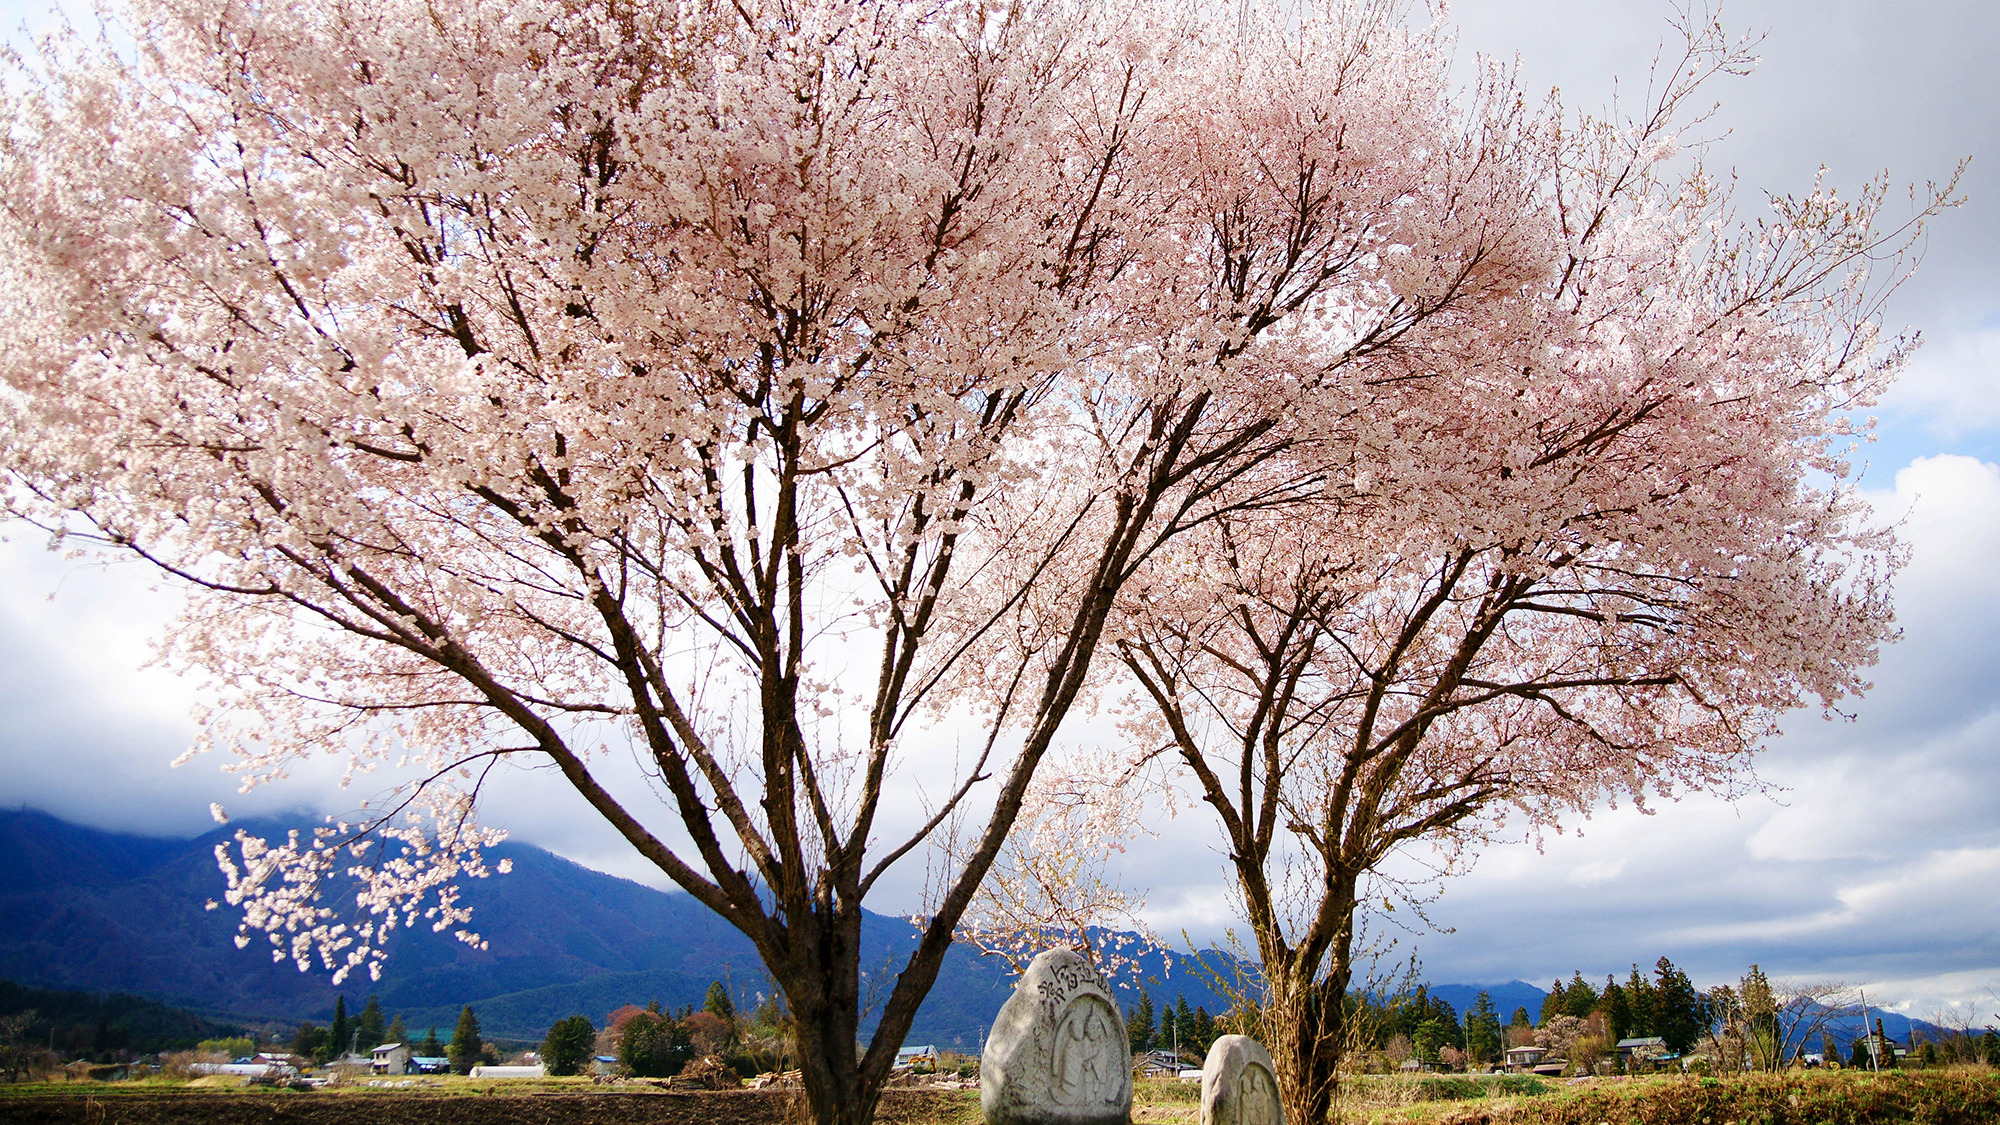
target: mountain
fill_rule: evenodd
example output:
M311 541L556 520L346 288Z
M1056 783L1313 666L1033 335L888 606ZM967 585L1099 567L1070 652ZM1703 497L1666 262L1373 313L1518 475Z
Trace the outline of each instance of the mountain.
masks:
M1516 979L1502 984L1473 985L1463 984L1430 985L1429 994L1450 1003L1462 1021L1480 991L1487 992L1502 1024L1508 1023L1517 1008L1526 1008L1531 1021L1539 1018L1541 1007L1547 993L1536 986Z
M1928 1040L1935 1041L1945 1036L1947 1030L1929 1021L1911 1018L1889 1010L1870 1008L1866 1022L1859 1014L1834 1017L1826 1021L1825 1029L1832 1034L1843 1050L1849 1050L1854 1040L1861 1038L1873 1030L1873 1022L1879 1018L1883 1026L1883 1033L1894 1042L1906 1045L1910 1043L1912 1030L1918 1031ZM1814 1053L1820 1049L1818 1038L1814 1036L1804 1049Z
M711 981L727 980L742 1006L771 990L749 941L684 893L668 893L595 871L530 845L507 843L489 850L489 861L512 860L512 873L463 883L463 898L487 947L479 949L420 927L395 933L381 979L331 986L325 972L302 973L255 942L247 951L234 947L236 913L204 906L223 890L213 851L241 828L261 836L282 835L287 825L242 822L189 841L130 836L69 824L37 810L0 812L0 960L8 977L28 987L133 993L211 1016L267 1021L327 1020L340 993L354 1011L370 992L413 1030L434 1026L448 1036L462 1005L473 1004L489 1037L538 1039L554 1020L579 1012L600 1023L615 1007L657 999L666 1006L700 1005ZM976 1050L1013 984L1004 964L954 946L913 1027L909 1041ZM1187 956L1154 954L1141 974L1157 1003L1185 995L1190 1005L1221 1012L1228 1004ZM917 932L906 920L869 913L863 924L863 965L892 978L916 944ZM1136 1002L1137 992L1127 987L1120 1001Z
M0 979L0 1017L31 1015L21 1035L21 1041L49 1045L68 1054L88 1054L104 1057L103 1053L124 1050L142 1054L193 1048L203 1040L241 1035L240 1027L212 1020L140 997L118 993L103 995L82 992L29 989L10 981Z

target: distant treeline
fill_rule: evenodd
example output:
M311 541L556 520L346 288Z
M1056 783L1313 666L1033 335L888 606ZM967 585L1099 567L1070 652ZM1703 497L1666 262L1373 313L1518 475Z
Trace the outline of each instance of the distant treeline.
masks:
M1709 1009L1706 996L1692 984L1687 975L1663 956L1657 961L1650 979L1635 963L1623 984L1609 974L1602 989L1596 988L1577 971L1570 982L1555 981L1544 1001L1536 1025L1545 1027L1554 1016L1565 1015L1584 1019L1601 1012L1612 1039L1656 1036L1664 1039L1669 1050L1689 1051L1716 1016Z
M55 991L30 988L0 979L0 1019L34 1013L17 1037L65 1056L109 1060L115 1057L191 1049L201 1041L242 1034L241 1026L222 1023L151 1000L123 993L102 994L79 991Z
M1346 1049L1363 1053L1387 1051L1401 1058L1412 1053L1427 1064L1441 1060L1479 1065L1498 1062L1507 1047L1536 1042L1536 1030L1560 1015L1601 1021L1607 1042L1632 1037L1660 1036L1675 1052L1691 1049L1712 1019L1705 995L1696 989L1685 973L1662 956L1647 975L1635 965L1625 981L1610 978L1598 989L1577 973L1571 982L1557 981L1543 1001L1538 1017L1519 1005L1509 1014L1498 1009L1488 992L1478 992L1462 1017L1452 1004L1417 979L1414 965L1409 975L1391 989L1350 991L1345 998ZM1185 999L1157 1006L1147 994L1125 1014L1133 1051L1179 1046L1183 1054L1198 1057L1218 1035L1229 1033L1259 1034L1257 1012L1234 1009L1212 1016L1200 1007L1190 1011Z

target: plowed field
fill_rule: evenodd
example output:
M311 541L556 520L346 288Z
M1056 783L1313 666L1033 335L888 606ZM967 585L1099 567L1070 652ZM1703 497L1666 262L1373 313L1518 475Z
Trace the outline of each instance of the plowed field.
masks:
M780 1091L734 1091L691 1093L552 1093L529 1095L448 1095L397 1092L340 1094L296 1092L243 1094L192 1092L180 1093L135 1093L0 1096L0 1121L25 1125L796 1125L804 1116L790 1105L793 1095ZM925 1090L886 1090L877 1119L883 1125L938 1125L977 1117L977 1093Z

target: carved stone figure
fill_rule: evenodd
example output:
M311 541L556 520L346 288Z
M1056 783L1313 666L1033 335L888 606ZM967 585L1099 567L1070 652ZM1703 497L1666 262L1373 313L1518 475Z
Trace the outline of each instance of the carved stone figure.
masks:
M1103 979L1084 957L1066 948L1044 951L1031 963L997 1017L981 1060L981 1102L986 1125L1125 1125L1129 1122L1132 1091L1129 1046L1115 1004Z
M1200 1119L1202 1125L1285 1125L1276 1078L1275 1065L1268 1051L1254 1039L1238 1035L1225 1035L1213 1044L1204 1062Z

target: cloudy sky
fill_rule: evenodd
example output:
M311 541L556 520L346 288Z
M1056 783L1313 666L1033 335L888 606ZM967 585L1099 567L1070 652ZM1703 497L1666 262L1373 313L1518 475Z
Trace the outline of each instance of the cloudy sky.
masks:
M1888 652L1853 724L1800 715L1761 759L1769 793L1729 804L1697 797L1641 815L1605 812L1541 847L1499 846L1443 888L1428 913L1443 931L1406 934L1435 981L1548 981L1578 968L1595 977L1668 954L1704 985L1734 978L1753 960L1773 975L1863 982L1871 998L1920 1016L1957 1003L1996 1019L2000 987L2000 707L2000 343L2000 68L2000 6L1979 0L1742 0L1721 11L1728 27L1765 34L1758 71L1711 88L1722 105L1711 165L1736 170L1741 200L1808 190L1820 165L1846 190L1887 169L1899 184L1945 178L1962 156L1973 160L1962 187L1971 202L1935 224L1922 270L1893 299L1889 322L1921 330L1926 346L1887 402L1864 481L1883 519L1902 519L1913 560L1898 582L1902 641ZM188 740L192 685L141 664L172 603L137 566L90 567L49 555L33 531L11 528L0 555L0 806L33 806L108 829L186 835L208 828L207 803L219 799L238 814L318 808L334 770L246 797L209 761L168 768ZM1463 0L1452 8L1463 55L1519 56L1531 88L1559 87L1571 105L1603 106L1620 76L1628 96L1638 93L1674 8L1665 0ZM1151 890L1150 918L1159 932L1210 940L1230 926L1220 855L1192 813L1162 839L1134 849L1125 882ZM601 868L643 879L645 871L594 819L528 775L504 786L488 818L525 839ZM44 0L0 0L0 24L42 26ZM891 893L877 909L911 908Z

